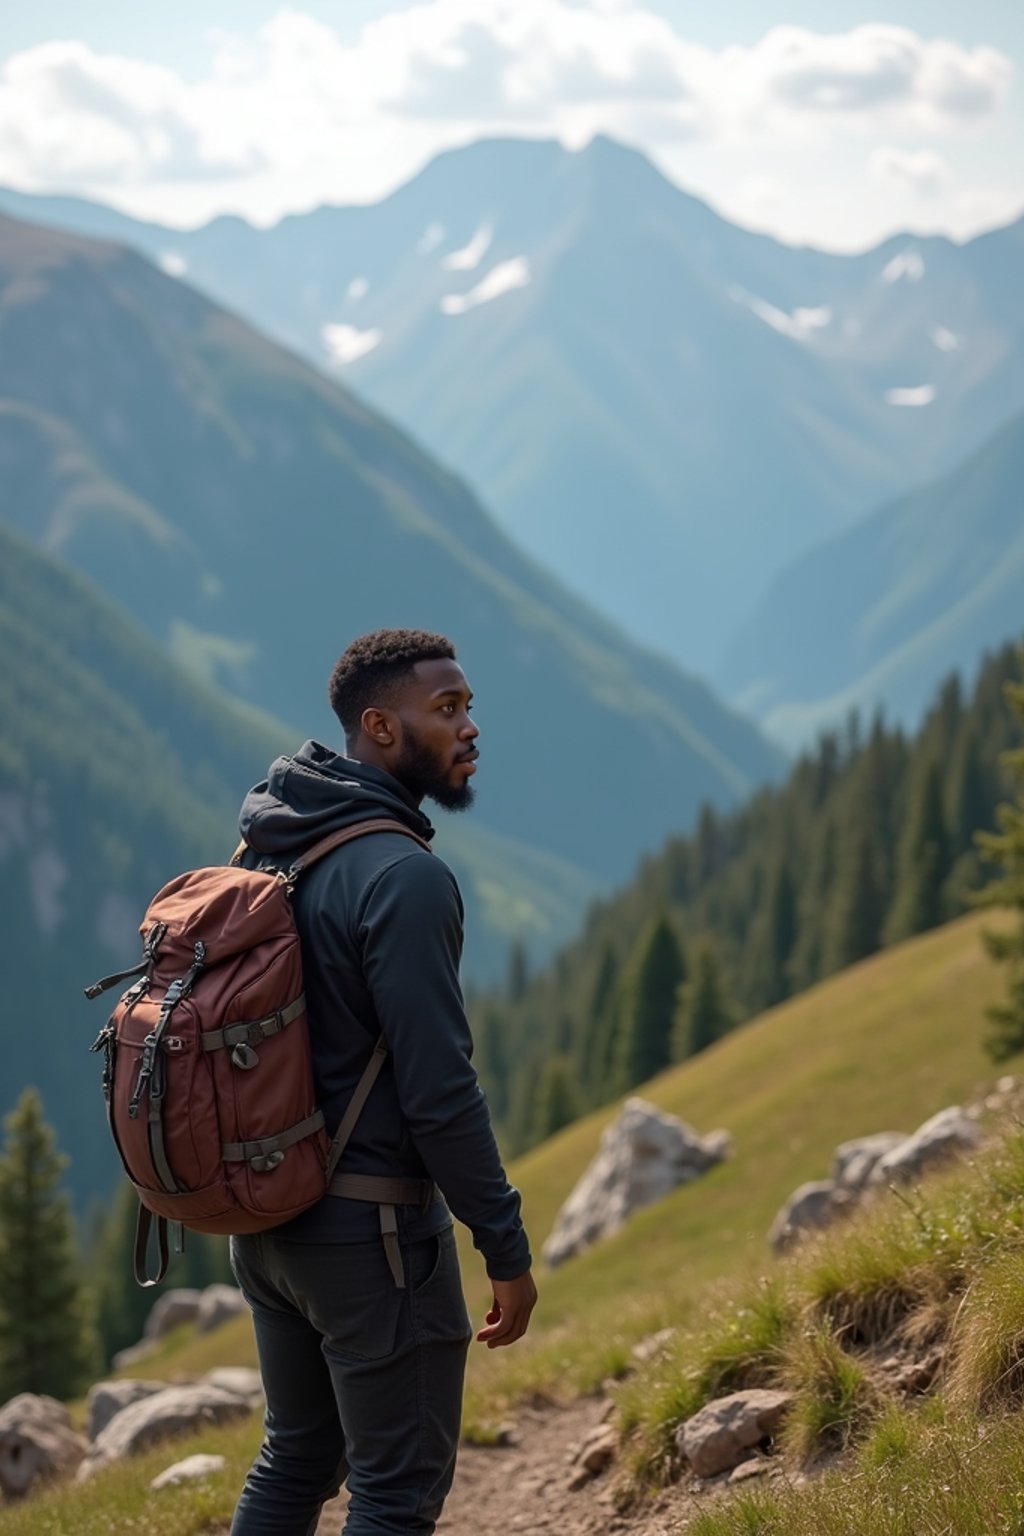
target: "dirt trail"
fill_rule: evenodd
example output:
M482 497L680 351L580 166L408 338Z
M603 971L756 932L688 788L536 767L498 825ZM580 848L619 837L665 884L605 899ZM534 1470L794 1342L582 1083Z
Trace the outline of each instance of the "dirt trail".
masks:
M673 1536L683 1529L694 1507L693 1498L680 1488L672 1488L629 1517L617 1515L612 1502L614 1468L574 1492L568 1488L573 1457L587 1434L606 1418L608 1399L586 1399L567 1408L519 1408L514 1415L515 1445L491 1450L465 1444L460 1450L455 1483L437 1530L438 1536L509 1536L513 1533L548 1532L563 1536ZM337 1536L344 1519L345 1495L324 1508L316 1536Z

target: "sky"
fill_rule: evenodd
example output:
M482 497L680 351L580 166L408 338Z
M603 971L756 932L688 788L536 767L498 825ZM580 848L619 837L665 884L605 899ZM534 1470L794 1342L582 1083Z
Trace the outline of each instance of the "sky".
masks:
M602 131L645 151L666 175L734 221L786 240L836 250L860 250L905 229L965 239L1024 213L1024 4L1019 0L888 0L884 7L858 0L718 0L298 0L286 6L271 0L176 0L173 6L140 5L133 0L38 0L31 6L0 11L0 184L33 192L74 192L171 225L194 225L228 211L263 225L318 204L375 201L415 174L436 152L488 135L544 136L577 148Z

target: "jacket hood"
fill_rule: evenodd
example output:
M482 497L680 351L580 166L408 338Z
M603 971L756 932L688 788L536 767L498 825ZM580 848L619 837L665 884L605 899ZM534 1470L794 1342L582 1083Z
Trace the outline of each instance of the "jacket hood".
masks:
M295 755L278 757L271 765L266 779L252 788L244 799L239 818L239 832L250 848L264 856L294 858L320 840L348 825L381 816L393 817L427 840L433 837L433 828L404 787L386 771L331 751L315 741L307 741Z

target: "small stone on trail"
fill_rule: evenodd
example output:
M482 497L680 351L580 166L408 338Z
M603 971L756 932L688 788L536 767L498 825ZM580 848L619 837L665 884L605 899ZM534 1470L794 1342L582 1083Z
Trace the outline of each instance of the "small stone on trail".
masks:
M570 1491L577 1491L605 1471L614 1459L618 1444L618 1435L610 1425L600 1424L584 1440L575 1456L569 1484Z
M769 1470L769 1464L762 1458L753 1458L735 1467L729 1475L728 1482L734 1484L749 1480L753 1478L765 1475Z
M222 1470L226 1463L226 1458L222 1455L195 1454L169 1467L155 1477L150 1484L151 1490L158 1491L166 1487L177 1486L186 1482L196 1481Z

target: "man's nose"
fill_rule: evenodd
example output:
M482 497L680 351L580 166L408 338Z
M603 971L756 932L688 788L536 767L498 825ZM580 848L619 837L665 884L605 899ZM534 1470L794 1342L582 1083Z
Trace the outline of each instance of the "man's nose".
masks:
M460 736L470 739L474 739L479 736L479 728L474 720L467 716L460 731Z

